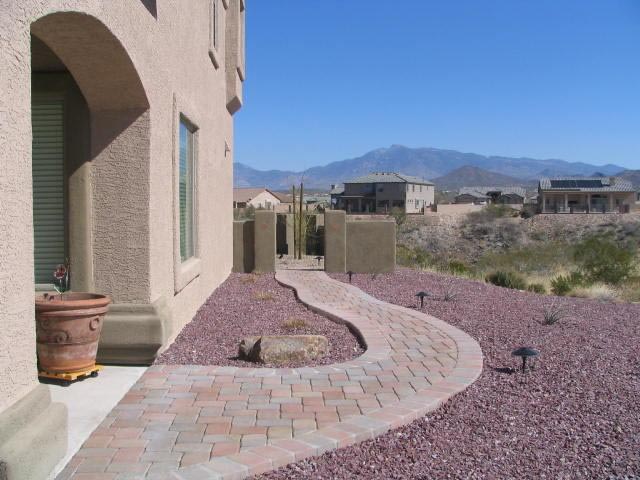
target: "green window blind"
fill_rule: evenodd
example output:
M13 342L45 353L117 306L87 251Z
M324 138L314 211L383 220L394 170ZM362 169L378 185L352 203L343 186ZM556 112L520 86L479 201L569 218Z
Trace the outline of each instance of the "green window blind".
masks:
M194 210L194 132L181 118L179 130L179 209L180 235L180 249L181 261L185 261L195 255Z
M34 244L35 284L44 286L53 284L53 272L57 264L65 263L66 253L65 224L64 149L64 100L62 96L41 96L34 94L32 102L32 165Z

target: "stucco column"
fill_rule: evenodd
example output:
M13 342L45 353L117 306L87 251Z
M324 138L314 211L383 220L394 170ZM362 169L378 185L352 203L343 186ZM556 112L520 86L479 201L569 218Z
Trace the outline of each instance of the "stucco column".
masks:
M275 272L276 241L276 216L275 212L267 210L260 210L255 212L255 270L261 272Z
M328 272L343 273L346 271L346 212L339 210L325 211L325 270Z

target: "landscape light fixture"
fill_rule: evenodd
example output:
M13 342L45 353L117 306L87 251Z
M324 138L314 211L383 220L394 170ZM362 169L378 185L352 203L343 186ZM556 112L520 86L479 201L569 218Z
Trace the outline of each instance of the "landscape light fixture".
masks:
M414 295L420 299L420 308L422 309L424 305L424 298L431 295L427 292L421 291Z
M530 347L522 347L513 351L511 355L523 358L522 359L522 373L525 373L526 367L526 362L529 357L534 357L539 355L539 351L536 350Z
M348 271L347 274L349 278L349 283L353 282L352 281L352 276L354 272L350 271Z
M321 256L316 256L315 258L317 261L319 267L321 261L323 257Z

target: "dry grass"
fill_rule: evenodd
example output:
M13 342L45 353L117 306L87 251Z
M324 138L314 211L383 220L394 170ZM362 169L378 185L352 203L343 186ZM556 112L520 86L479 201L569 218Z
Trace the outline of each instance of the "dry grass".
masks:
M254 297L258 300L265 301L271 301L275 299L274 295L269 292L262 291L254 293Z
M242 280L241 280L243 284L255 283L257 281L258 277L258 275L254 273L252 273L242 277Z
M617 300L619 295L617 291L609 285L602 283L596 283L589 286L583 286L572 289L569 295L574 297L595 299L601 301L612 302Z
M302 328L307 326L307 322L303 319L297 318L290 318L283 322L283 327L287 329L294 330L298 328Z
M635 277L628 280L624 285L620 286L619 291L619 295L622 300L626 302L640 302L640 277Z

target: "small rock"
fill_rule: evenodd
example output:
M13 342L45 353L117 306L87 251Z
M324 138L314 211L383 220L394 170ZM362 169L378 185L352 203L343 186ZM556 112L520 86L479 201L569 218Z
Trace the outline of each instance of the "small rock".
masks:
M239 356L254 362L271 364L275 364L313 360L325 354L328 350L328 341L325 336L317 335L283 335L281 336L252 336L244 338L240 343L239 350Z

